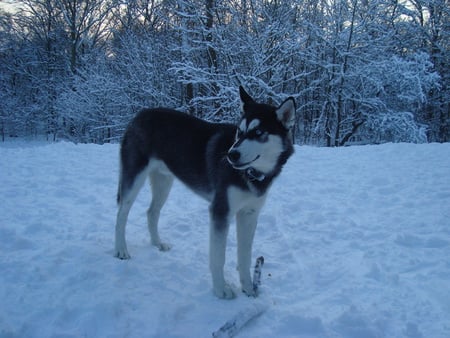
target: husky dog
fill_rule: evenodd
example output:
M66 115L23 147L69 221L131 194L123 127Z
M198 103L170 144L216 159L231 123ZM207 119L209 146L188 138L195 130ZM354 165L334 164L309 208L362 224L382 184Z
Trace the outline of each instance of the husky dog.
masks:
M168 109L144 109L130 122L122 141L120 153L120 173L118 195L118 211L115 232L115 256L121 259L129 259L125 236L125 227L130 209L140 189L148 176L151 184L152 200L147 213L151 244L163 251L169 250L171 246L161 241L158 231L158 221L161 209L167 198L175 176L189 188L210 202L210 233L209 258L214 292L217 297L230 299L236 297L233 289L224 279L225 250L230 219L236 214L238 269L243 292L250 296L256 296L250 273L252 244L259 214L274 178L281 173L282 167L294 151L291 131L295 118L295 102L291 96L278 107L257 103L240 87L240 96L242 103L242 116L238 126L220 123L210 123L177 111Z

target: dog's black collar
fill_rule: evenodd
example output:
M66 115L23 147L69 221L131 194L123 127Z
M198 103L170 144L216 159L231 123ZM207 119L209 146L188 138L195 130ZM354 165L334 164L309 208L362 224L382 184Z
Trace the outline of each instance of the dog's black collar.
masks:
M247 177L250 181L263 181L266 177L263 173L251 167L247 169L246 169L245 173Z

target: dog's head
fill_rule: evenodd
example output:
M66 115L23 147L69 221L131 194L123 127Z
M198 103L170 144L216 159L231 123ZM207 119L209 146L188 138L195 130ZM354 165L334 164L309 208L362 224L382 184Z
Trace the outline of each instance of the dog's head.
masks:
M281 165L282 165L293 152L291 130L295 121L295 100L291 97L285 100L278 108L267 104L256 103L244 89L240 87L240 96L242 103L242 117L237 129L235 141L228 152L227 158L229 162L235 169L242 170L254 170L263 175L268 175L272 173ZM285 157L284 162L282 157Z

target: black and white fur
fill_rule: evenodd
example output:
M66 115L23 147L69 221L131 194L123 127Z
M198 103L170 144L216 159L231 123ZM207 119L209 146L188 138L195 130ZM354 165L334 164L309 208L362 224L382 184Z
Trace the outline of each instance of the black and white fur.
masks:
M151 243L163 251L169 250L171 246L161 241L158 231L158 221L161 210L168 196L175 176L191 189L210 202L210 242L209 257L214 293L221 298L232 298L236 295L224 278L225 249L230 219L236 214L238 253L238 268L242 289L247 295L256 296L250 272L252 244L259 214L264 203L271 184L293 152L291 132L295 116L295 103L293 98L288 98L278 107L257 103L240 86L240 96L242 103L242 117L239 125L210 123L171 109L144 109L130 122L122 141L120 153L120 173L118 195L118 211L115 232L115 256L121 259L129 259L125 236L125 227L130 209L145 180L149 176L152 190L152 200L147 213Z

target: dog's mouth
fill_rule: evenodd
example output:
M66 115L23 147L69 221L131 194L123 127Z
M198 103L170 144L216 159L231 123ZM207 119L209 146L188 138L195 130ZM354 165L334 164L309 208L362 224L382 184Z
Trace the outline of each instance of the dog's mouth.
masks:
M254 159L248 162L242 163L236 162L232 160L231 160L229 156L227 157L228 161L232 166L234 169L241 170L249 168L251 165L253 163L260 158L260 155L257 155Z

